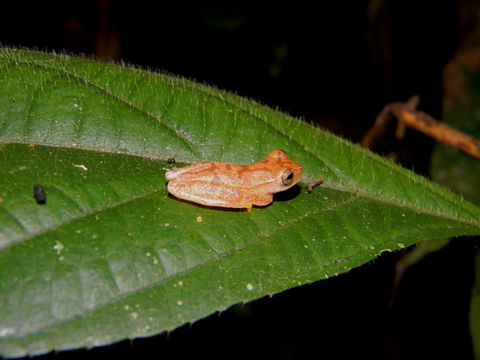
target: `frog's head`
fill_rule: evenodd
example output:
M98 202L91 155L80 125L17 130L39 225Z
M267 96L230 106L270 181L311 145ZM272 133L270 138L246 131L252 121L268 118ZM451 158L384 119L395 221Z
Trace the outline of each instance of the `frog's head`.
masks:
M300 179L302 175L302 166L288 158L285 152L281 150L274 150L266 157L265 161L268 162L270 170L272 171L273 179L267 186L269 192L274 193L283 191L295 185Z

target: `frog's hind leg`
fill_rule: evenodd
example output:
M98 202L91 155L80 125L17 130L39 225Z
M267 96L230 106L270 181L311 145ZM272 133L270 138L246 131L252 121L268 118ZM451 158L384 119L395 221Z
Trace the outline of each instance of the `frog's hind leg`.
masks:
M222 186L215 186L208 182L197 181L192 183L187 181L185 182L179 181L174 179L168 183L168 191L173 195L178 198L203 205L216 207L237 208L244 208L251 207L251 201L245 201L244 194L233 188Z

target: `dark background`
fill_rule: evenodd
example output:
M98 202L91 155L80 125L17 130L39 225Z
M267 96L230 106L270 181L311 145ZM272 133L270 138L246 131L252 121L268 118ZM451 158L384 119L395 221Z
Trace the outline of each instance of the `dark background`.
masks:
M420 108L437 118L441 116L442 90L442 70L473 25L469 12L475 11L471 1L370 0L272 3L247 1L154 2L96 0L98 1L29 2L21 1L0 5L0 41L2 45L93 56L105 61L122 61L149 69L169 72L235 92L309 121L356 142L360 140L384 105L392 101L403 101L416 94L421 96ZM371 359L401 359L447 357L458 359L472 358L468 326L468 310L473 274L474 242L458 240L409 269L394 292L395 265L405 252L383 254L374 261L348 273L230 309L169 333L149 338L121 342L109 347L49 354L44 358L65 359L115 356L168 358L173 357L254 358L297 359L309 357L328 358L367 357ZM404 141L394 140L388 132L375 150L385 154L395 150L402 165L427 175L433 142L422 135L410 131Z

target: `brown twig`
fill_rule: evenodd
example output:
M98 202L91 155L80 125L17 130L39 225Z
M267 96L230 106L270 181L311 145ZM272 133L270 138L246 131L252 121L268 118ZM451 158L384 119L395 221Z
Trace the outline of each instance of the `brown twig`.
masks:
M325 178L322 177L318 178L308 182L306 186L308 192L310 193L312 192L314 187L322 183L323 183L324 179Z
M396 137L403 137L404 127L407 126L422 132L427 135L452 147L460 150L480 160L480 142L475 139L436 120L424 112L416 110L419 100L419 96L415 96L404 103L400 102L396 102L386 105L378 116L374 124L361 141L361 145L370 149L385 130L392 117L395 116L399 121L396 133Z

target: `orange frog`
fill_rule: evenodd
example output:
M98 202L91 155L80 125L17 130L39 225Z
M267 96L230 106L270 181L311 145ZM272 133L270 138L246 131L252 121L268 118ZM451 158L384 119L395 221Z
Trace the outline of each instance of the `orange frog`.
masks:
M293 161L281 150L273 150L264 160L248 165L236 165L225 162L203 162L185 167L167 171L165 175L168 181L168 191L177 198L204 205L216 207L237 208L245 208L250 212L253 205L266 206L272 202L274 193L280 192L290 188L300 180L302 173L301 165Z

